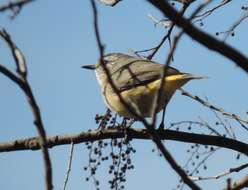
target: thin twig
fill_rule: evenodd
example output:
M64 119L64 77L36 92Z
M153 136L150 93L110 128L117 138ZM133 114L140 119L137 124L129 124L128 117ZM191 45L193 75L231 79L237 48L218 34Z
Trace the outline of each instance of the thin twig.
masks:
M24 6L24 5L33 1L36 1L34 0L17 0L15 1L11 1L7 3L0 6L0 12L2 12L8 10L12 10L13 8L20 7Z
M148 59L152 59L157 52L168 38L169 42L170 42L170 37L174 27L175 27L175 25L173 22L169 29L167 33L162 39L156 47L149 49L152 50L153 50L150 55L147 56ZM185 3L187 4L184 4L182 8L179 12L180 15L183 15L187 9L189 7L190 3Z
M248 167L248 166L247 162L246 164L241 165L237 167L231 168L225 171L219 173L213 176L206 177L194 176L190 176L191 179L195 181L206 180L218 179L222 177L230 174L236 172L238 172Z
M210 130L210 132L218 136L222 136L219 132L209 125L209 123L205 121L200 117L199 118L200 121L183 121L175 122L171 123L169 128L167 129L170 129L175 126L180 126L182 124L187 124L191 126L193 124L205 127L209 130Z
M13 14L10 18L12 19L16 17L20 12L24 5L28 5L26 4L36 1L34 0L14 0L16 1L11 1L5 4L1 5L0 6L0 12L4 12L8 10L12 11L13 13Z
M248 13L246 10L246 13L241 16L229 29L230 30L228 30L224 32L219 32L221 33L225 33L226 35L224 37L223 41L226 41L227 39L230 35L231 34L232 34L237 27L245 20L248 18Z
M170 37L174 27L176 26L174 25L176 24L172 23L168 25L169 28L166 34L155 47L143 50L135 51L134 53L136 54L144 52L152 51L147 57L147 59L151 60L158 51L166 41L168 38L169 43L171 42ZM183 15L190 4L184 4L182 8L179 12L182 16ZM150 16L149 17L154 21L154 17ZM162 21L161 21L162 23L164 22ZM170 22L172 21L167 21ZM159 22L160 24L160 21Z
M196 18L198 19L194 20L194 24L196 22L202 21L207 17L209 16L218 9L222 7L228 3L232 1L233 0L222 0L221 3L206 11L205 12L195 16L194 19Z
M193 95L186 91L182 89L179 90L182 92L182 95L186 96L194 100L195 100L205 106L211 109L212 110L216 111L222 114L223 115L240 122L241 126L246 130L248 131L248 127L246 126L248 124L248 121L246 120L241 119L239 116L233 113L227 112L222 108L216 106L211 104L207 101L204 100L197 96ZM245 125L243 124L247 124Z
M20 87L26 96L28 102L30 106L34 119L34 124L39 135L38 141L42 151L43 158L45 170L45 185L47 190L51 190L53 189L52 180L52 167L48 149L46 146L47 145L46 136L46 132L44 128L43 124L39 107L34 96L31 88L27 79L27 69L26 67L24 55L22 53L11 39L10 35L4 30L0 32L0 36L3 38L10 48L16 64L18 77L17 76L11 72L11 71L4 67L5 66L0 65L0 72L3 74Z
M217 52L231 60L239 67L248 74L248 58L243 54L237 50L230 46L216 39L210 35L198 29L194 26L193 26L191 22L184 18L180 16L180 15L175 9L171 7L169 3L166 1L148 0L148 2L149 2L157 8L166 16L170 19L178 26L184 29L184 32L193 39L195 40L206 47L212 50Z
M71 142L70 150L68 163L67 168L66 176L64 181L63 190L66 190L66 187L68 182L71 169L72 161L73 156L74 144L75 143Z
M16 66L16 70L21 79L25 80L27 76L27 68L25 58L23 54L19 48L13 42L9 34L4 30L0 32L0 36L6 41L9 46L13 57L15 61Z
M197 164L191 173L192 176L196 171L198 171L198 170L202 164L203 164L213 155L214 155L215 152L221 148L219 146L218 148L214 148L208 152L206 156Z

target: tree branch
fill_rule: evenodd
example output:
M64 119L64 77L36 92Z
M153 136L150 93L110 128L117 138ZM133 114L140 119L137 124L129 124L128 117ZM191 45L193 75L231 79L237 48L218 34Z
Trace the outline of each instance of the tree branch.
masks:
M216 39L210 35L202 31L201 31L195 27L186 19L181 16L175 9L171 7L167 1L148 0L148 1L170 19L178 26L182 28L183 28L184 32L187 33L190 37L206 47L223 55L236 63L236 65L243 69L247 74L248 72L248 58L244 55L232 47Z
M25 59L21 51L20 51L12 40L9 34L4 30L0 32L0 37L2 37L8 45L9 46L16 64L17 72L18 76L17 76L11 72L11 71L4 67L5 66L0 65L0 73L1 73L7 77L21 88L24 93L32 111L34 120L34 124L39 135L38 140L39 146L41 147L44 164L45 170L45 181L46 189L48 190L52 190L53 187L52 182L52 169L51 162L48 149L46 146L46 132L44 128L43 124L39 107L34 96L31 88L29 83L27 79L27 70L25 62Z
M195 176L190 176L191 179L195 181L206 180L218 179L224 176L228 175L232 173L241 171L242 170L247 168L248 166L247 162L246 164L243 164L237 167L231 168L228 169L224 171L213 176L205 177L199 177L201 176L193 177Z
M220 113L224 116L231 118L229 119L233 119L237 121L238 121L242 128L243 128L247 131L248 131L248 127L246 125L248 124L248 120L245 120L241 118L241 117L236 114L225 111L223 108L221 108L209 103L209 102L204 100L198 96L190 94L190 93L186 91L181 88L180 90L182 94L183 95L188 97L198 102L204 106L207 107L212 110L216 111Z
M216 146L224 148L233 150L244 154L248 156L248 144L240 141L220 136L205 135L201 134L197 134L172 130L159 130L159 135L160 139L165 140L170 140L182 142L199 144ZM85 142L109 139L121 138L125 137L126 133L116 128L114 129L102 129L101 131L97 130L92 131L88 132L82 132L78 134L70 135L59 135L55 136L47 137L47 141L46 148L52 148L57 146L70 144L72 143L77 144ZM6 152L22 150L38 150L41 148L39 142L39 137L33 137L31 138L21 139L8 142L4 142L0 143L0 152ZM131 139L136 139L151 140L151 137L146 129L128 129L128 137Z
M67 182L68 184L69 177L71 170L72 160L73 156L74 146L73 141L71 144L69 157L67 169L66 175L63 186L63 190L66 190Z
M14 0L16 1L11 1L5 4L1 5L0 6L0 12L3 12L9 10L13 12L13 16L12 14L11 18L15 18L15 16L17 16L20 12L24 5L25 5L34 1L36 0Z

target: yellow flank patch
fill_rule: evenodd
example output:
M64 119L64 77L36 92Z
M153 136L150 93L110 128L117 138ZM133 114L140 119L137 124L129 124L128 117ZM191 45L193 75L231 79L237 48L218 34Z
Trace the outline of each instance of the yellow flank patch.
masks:
M144 117L150 117L151 115L151 110L153 106L154 102L154 98L158 91L160 87L161 82L161 78L145 85L138 86L125 91L121 92L121 96L126 100L129 105L133 107L136 111L141 113ZM185 79L185 75L183 74L180 74L176 75L168 76L164 78L165 82L163 88L162 94L161 101L159 104L159 110L161 110L170 99L171 97L177 89L181 87L186 81L191 79ZM112 97L108 97L109 101L109 107L119 114L126 117L130 116L130 114L123 104L122 104L117 96L110 96Z
M159 88L160 88L160 84L161 80L159 79L145 85L136 87L132 89L125 91L122 94L125 96L139 96L147 94L155 95L152 93L156 93ZM173 93L179 87L181 83L181 79L183 78L183 74L177 74L179 75L174 75L163 78L165 79L164 86L164 90L165 92L170 94L171 92Z
M181 83L181 79L183 79L184 74L177 74L179 75L174 75L168 76L163 79L165 79L164 86L164 90L167 92L174 92L179 87ZM152 82L147 85L148 88L152 91L156 90L156 91L160 88L160 84L161 80L159 79L157 80Z

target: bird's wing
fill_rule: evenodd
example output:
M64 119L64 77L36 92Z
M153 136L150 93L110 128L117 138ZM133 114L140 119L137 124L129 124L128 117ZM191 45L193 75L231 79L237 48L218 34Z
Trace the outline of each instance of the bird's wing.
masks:
M112 79L115 83L116 86L118 90L123 91L135 87L148 84L148 83L158 79L161 78L164 69L164 65L149 61L145 60L137 59L132 61L127 64L126 64L116 70L112 73ZM180 73L177 69L170 67L168 67L166 71L166 76L178 74Z

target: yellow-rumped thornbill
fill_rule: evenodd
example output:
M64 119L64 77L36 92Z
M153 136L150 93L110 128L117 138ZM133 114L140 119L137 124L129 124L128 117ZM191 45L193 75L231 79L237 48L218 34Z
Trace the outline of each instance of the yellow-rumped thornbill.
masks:
M164 70L164 65L145 59L120 53L111 53L103 57L103 62L108 70L109 75L119 94L122 96L126 103L142 117L152 117L154 107L155 99L160 88L161 80ZM82 66L82 68L95 70L97 80L101 88L101 92L104 102L111 111L115 112L121 116L129 118L135 118L126 106L122 104L118 95L117 95L109 82L108 77L100 61L99 61L94 65L88 65ZM182 72L172 67L167 67L163 80L165 80L160 100L158 103L158 108L156 111L158 112L166 106L177 89L181 87L189 81L193 79L201 79L206 77L197 76L187 73Z

